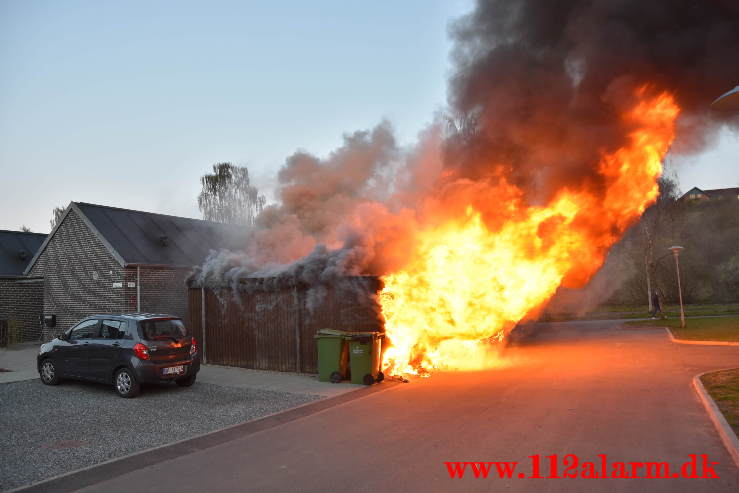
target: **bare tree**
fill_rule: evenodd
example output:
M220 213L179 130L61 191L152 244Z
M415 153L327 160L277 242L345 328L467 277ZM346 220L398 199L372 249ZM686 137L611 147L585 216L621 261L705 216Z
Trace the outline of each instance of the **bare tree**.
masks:
M202 190L198 198L198 204L204 219L220 222L252 226L256 217L260 214L267 200L260 194L256 186L251 185L247 168L236 166L227 162L213 165L213 172L201 177Z
M20 230L21 231L27 233L33 232L29 229L31 228L25 225L21 225Z
M659 181L660 194L656 202L646 210L640 221L644 244L644 261L647 293L649 312L653 310L652 296L653 290L657 287L655 281L656 262L655 257L655 246L665 246L661 244L670 240L673 234L671 226L676 207L678 195L678 186L675 179L667 176L662 176Z
M53 212L52 218L50 221L50 225L52 232L57 225L58 225L61 220L64 213L65 209L64 207L54 207Z

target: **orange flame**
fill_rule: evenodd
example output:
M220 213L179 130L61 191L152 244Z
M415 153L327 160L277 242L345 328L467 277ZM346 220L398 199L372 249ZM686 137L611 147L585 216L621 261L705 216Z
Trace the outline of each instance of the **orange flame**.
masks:
M674 124L680 110L668 92L649 98L647 86L637 90L638 103L622 117L632 128L627 144L612 153L603 153L597 169L607 187L596 190L584 186L579 190L562 189L547 206L528 206L523 202L521 190L503 180L485 192L500 202L502 219L485 222L481 213L468 205L464 217L447 220L420 233L410 262L401 270L383 277L385 286L380 296L387 336L391 344L383 358L387 373L426 373L435 369L464 370L488 368L496 364L495 346L514 325L549 299L561 284L576 286L583 285L601 266L609 248L657 197L661 163L674 138Z

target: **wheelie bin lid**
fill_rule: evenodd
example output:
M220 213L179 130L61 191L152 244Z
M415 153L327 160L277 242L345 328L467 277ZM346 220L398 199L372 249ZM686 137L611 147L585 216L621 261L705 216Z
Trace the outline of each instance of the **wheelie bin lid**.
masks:
M349 333L349 332L337 329L324 328L322 329L318 329L316 333L315 337L327 336L331 336L335 337L337 336L342 337L346 337Z
M377 331L363 331L355 332L347 332L347 339L357 339L362 338L362 339L375 337L380 338L384 337L384 333Z

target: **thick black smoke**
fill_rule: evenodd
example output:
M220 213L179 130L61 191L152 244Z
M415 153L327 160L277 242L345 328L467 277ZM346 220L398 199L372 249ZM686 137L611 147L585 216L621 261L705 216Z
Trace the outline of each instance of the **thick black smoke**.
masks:
M454 178L486 179L494 165L506 166L509 179L524 190L532 201L546 201L555 191L566 185L580 185L586 180L597 187L599 179L594 166L601 152L613 151L624 143L630 129L620 118L635 88L648 83L653 91L670 91L683 111L677 123L677 134L672 151L680 154L700 151L713 137L718 124L726 117L711 111L710 102L739 83L739 3L735 0L510 0L480 1L472 13L453 24L455 73L450 82L450 105L457 125L447 147L446 165L455 172Z
M604 185L596 167L602 155L625 144L633 127L622 116L634 103L635 88L646 86L649 93L670 92L681 108L673 153L692 153L702 150L722 123L736 123L737 118L712 112L710 102L739 83L739 3L735 0L500 0L479 2L473 12L452 24L454 72L449 84L448 113L422 134L414 150L399 149L388 124L346 135L342 146L324 159L300 151L289 158L279 173L278 203L264 211L250 240L240 252L214 252L196 275L205 284L232 283L243 277L291 277L318 284L335 282L342 275L383 274L402 267L407 255L413 251L414 233L445 213L456 215L470 204L489 216L500 211L499 197L488 192L502 176L520 188L529 204L544 204L562 187L586 187L596 192ZM439 121L450 122L445 129Z

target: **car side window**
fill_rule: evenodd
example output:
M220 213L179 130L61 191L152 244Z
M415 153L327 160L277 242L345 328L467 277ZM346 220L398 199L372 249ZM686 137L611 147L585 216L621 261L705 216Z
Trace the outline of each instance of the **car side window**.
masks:
M121 326L122 336L123 339L133 339L133 333L135 332L136 328L135 322L127 321L123 321Z
M101 338L108 339L121 339L125 337L125 325L123 322L115 320L104 320L101 325Z
M89 339L98 337L99 329L99 320L88 320L81 323L72 329L70 336L70 340L74 340Z

